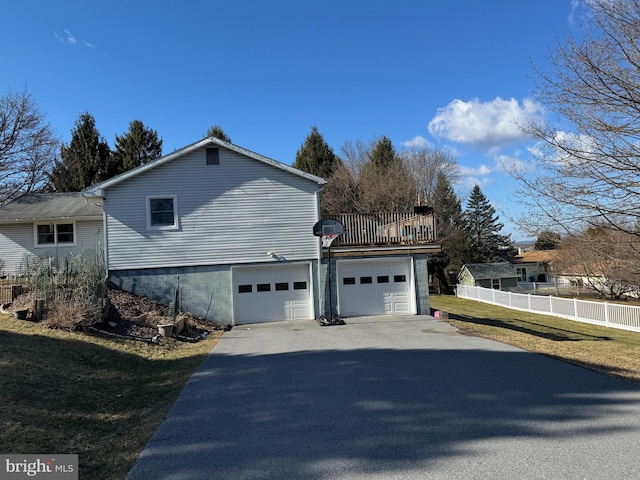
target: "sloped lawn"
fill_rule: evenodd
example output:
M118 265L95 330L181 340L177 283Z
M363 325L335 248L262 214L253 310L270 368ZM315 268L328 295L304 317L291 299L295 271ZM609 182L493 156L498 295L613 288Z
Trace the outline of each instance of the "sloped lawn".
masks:
M436 310L441 310L450 313L448 322L466 334L488 338L575 364L640 385L640 333L592 325L551 316L536 314L509 309L475 301L448 296L432 295L430 299L431 307Z
M223 331L212 332L204 341L189 343L166 339L159 345L47 329L38 324L17 320L8 315L0 315L0 451L7 453L77 453L79 457L79 475L81 479L120 479L124 477L154 431L163 419L190 376L213 348Z

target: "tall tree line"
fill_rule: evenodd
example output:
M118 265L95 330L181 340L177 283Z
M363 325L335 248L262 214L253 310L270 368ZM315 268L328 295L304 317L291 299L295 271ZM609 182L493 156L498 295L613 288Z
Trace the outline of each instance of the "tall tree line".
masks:
M390 139L384 135L369 142L346 142L341 149L344 160L337 156L326 142L317 127L313 127L298 151L293 165L302 170L325 178L328 182L321 196L322 216L329 217L345 213L410 212L414 204L433 205L438 242L443 246L442 252L431 256L429 260L430 269L445 289L449 282L448 271L458 271L463 264L492 262L513 255L510 236L500 233L504 227L494 209L477 184L472 190L464 211L460 199L455 192L453 186L459 178L456 160L443 151L426 147L413 147L397 152Z
M145 127L141 121L137 120L130 122L128 131L121 135L116 135L115 142L115 150L111 150L107 142L97 129L94 117L86 111L76 120L74 128L71 132L71 140L68 145L64 143L60 148L60 156L55 162L49 175L49 187L53 190L59 192L67 192L80 191L92 185L108 179L114 176L158 158L162 155L162 141L155 130Z

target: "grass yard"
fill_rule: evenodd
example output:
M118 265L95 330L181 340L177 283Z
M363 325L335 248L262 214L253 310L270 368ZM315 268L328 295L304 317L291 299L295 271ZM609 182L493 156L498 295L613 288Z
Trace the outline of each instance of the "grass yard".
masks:
M37 324L17 320L7 315L0 315L0 452L17 454L74 453L79 454L79 473L81 479L123 479L148 440L166 414L190 376L213 348L222 332L213 332L206 340L195 343L185 343L168 340L166 345L159 346L128 340L111 339L47 329Z
M495 340L582 366L603 373L621 378L636 384L640 385L640 333L631 332L582 323L549 316L508 309L480 302L449 296L432 295L430 298L431 308L449 312L449 322L463 333Z

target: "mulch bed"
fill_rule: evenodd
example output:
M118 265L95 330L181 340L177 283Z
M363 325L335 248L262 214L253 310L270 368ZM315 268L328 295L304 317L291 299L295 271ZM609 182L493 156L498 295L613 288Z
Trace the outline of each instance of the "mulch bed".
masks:
M169 323L169 305L111 287L108 291L109 306L104 320L92 326L99 331L121 336L150 341L158 338L158 324ZM200 318L189 313L180 313L180 317L185 319L185 329L180 336L189 339L197 339L215 330L228 330L230 325Z

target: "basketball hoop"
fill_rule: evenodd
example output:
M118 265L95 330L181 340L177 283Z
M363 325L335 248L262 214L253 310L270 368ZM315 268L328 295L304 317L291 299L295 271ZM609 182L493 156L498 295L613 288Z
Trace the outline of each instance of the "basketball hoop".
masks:
M323 234L321 238L322 240L322 244L323 248L330 248L332 242L340 235L335 233L331 233L329 234Z

